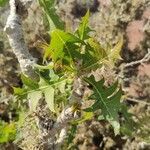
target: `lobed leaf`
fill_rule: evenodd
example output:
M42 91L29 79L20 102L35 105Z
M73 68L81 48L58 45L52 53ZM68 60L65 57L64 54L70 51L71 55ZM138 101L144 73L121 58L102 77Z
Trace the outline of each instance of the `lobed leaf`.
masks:
M28 96L27 96L29 100L30 111L33 111L33 113L36 109L37 105L39 101L42 97L42 92L40 91L35 91L28 93Z
M54 104L55 106L54 101L54 91L55 91L53 87L49 86L49 87L43 90L44 96L45 96L45 100L49 108L52 112L55 112L55 108Z
M96 50L88 44L85 46L85 51L82 55L82 59L83 61L81 70L85 72L92 72L90 71L95 70L100 67L101 67L100 61L101 61L98 57L100 56L95 53Z
M48 22L49 22L49 24L51 31L57 28L58 29L62 29L62 31L65 27L64 28L64 23L57 14L56 11L54 4L55 6L55 0L39 0L40 5L42 6L46 14Z
M53 69L54 65L54 63L52 62L50 63L46 66L44 66L36 64L35 67L36 68L40 70L46 70L44 69L50 70L48 69Z
M26 89L18 87L13 87L14 94L17 95L24 95L24 94L26 91Z
M107 52L106 51L100 44L97 40L93 38L89 38L88 41L89 45L93 48L93 52L96 59L97 58L99 60L103 59L107 59Z
M109 59L109 60L113 62L114 64L117 59L121 59L121 58L120 54L123 43L123 37L122 35L119 41L114 47L115 48L113 48L108 51L109 55L108 53Z
M30 89L34 89L38 88L38 83L28 77L23 74L21 74L21 78L24 85L28 86Z
M88 43L86 45L84 54L82 55L83 63L82 69L85 71L89 71L96 70L98 68L102 67L104 65L110 66L112 67L116 61L116 60L121 58L120 55L121 48L123 43L123 38L121 38L121 39L115 47L111 49L112 48L107 49L102 46L101 45L98 41L93 38L89 38L87 41Z
M69 50L70 51L67 47L66 43L81 43L82 41L78 38L72 34L70 33L65 32L61 30L55 29L57 30L54 30L51 34L51 42L49 46L49 47L45 53L45 57L44 55L45 58L49 56L53 59L54 62L58 60L58 59L62 59L64 56L64 47L66 47L68 51L68 53L70 53Z
M93 112L99 109L100 109L102 114L101 114L105 120L109 121L110 123L114 128L115 135L116 134L118 134L120 130L120 126L118 118L118 113L121 106L120 100L122 95L122 90L117 88L118 86L117 82L115 83L110 87L109 88L105 87L104 84L104 79L100 80L101 81L96 82L94 77L93 75L85 79L85 80L90 86L91 84L95 97L95 102L91 107L86 109L85 111L89 111ZM108 88L108 92L107 91Z
M89 38L88 33L92 30L88 27L89 19L89 14L90 16L89 10L88 10L84 17L82 19L78 28L76 32L81 40L85 40L85 39Z

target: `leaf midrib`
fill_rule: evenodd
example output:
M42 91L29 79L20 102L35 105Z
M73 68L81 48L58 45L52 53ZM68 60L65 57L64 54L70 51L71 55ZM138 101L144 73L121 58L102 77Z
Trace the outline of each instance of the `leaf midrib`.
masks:
M36 91L40 91L45 89L51 86L57 85L58 84L67 80L68 79L64 79L64 80L51 84L50 84L46 86L42 86L37 89L32 90L25 92L21 94L19 94L19 96L31 93Z
M56 34L58 37L63 43L66 48L69 55L72 61L72 62L75 69L75 64L72 57L68 47L67 48L66 42L62 39L61 35L59 35L56 31Z
M101 94L94 84L87 79L90 84L94 87L100 97L103 104L106 108L107 111L112 118L113 118L113 117L109 111L109 109L103 99L102 95Z

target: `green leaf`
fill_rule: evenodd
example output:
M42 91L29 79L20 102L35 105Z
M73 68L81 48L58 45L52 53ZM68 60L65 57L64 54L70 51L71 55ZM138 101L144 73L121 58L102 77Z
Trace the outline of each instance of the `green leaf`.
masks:
M121 48L123 43L123 38L121 38L121 39L115 47L111 49L111 48L108 49L103 47L98 41L93 38L90 38L86 41L88 42L85 49L85 53L83 55L82 53L83 64L81 70L82 71L89 71L96 70L98 68L102 67L104 65L110 66L111 69L116 61L116 60L121 58L120 55Z
M88 34L91 30L88 26L89 20L89 14L90 16L89 9L84 17L83 17L81 22L79 26L77 31L76 31L80 39L83 40L87 39L89 37Z
M39 84L38 82L39 88L41 88L49 86L49 84L43 77L40 77Z
M14 88L15 94L19 99L23 99L27 97L30 101L30 103L31 111L35 111L37 105L40 98L43 96L43 99L44 97L47 104L51 111L55 112L54 100L55 90L56 89L58 95L59 92L60 96L67 96L67 92L65 88L66 88L65 86L69 84L65 81L68 79L61 77L61 79L58 75L57 76L53 70L49 70L48 74L49 78L44 78L44 76L40 75L40 81L38 82L38 86L33 86L33 88L28 87L29 86L30 86L29 82L25 80L24 83L26 83L27 87L25 86L26 87L20 88Z
M13 87L14 94L17 95L22 95L27 91L25 89L17 87Z
M125 134L129 136L132 136L133 131L136 130L136 126L137 126L133 119L132 118L133 114L129 113L128 110L127 106L122 104L120 108L120 111L122 115L124 118L124 120L121 127L121 131L124 135Z
M93 38L89 38L87 41L85 48L85 50L82 54L82 59L83 61L81 69L81 72L90 72L96 70L98 68L102 67L104 63L104 62L109 60L108 57L108 55L106 49L102 47L102 46L97 40Z
M105 59L107 58L107 54L106 51L100 44L96 39L92 38L88 39L89 46L90 45L93 49L93 53L95 54L92 54L96 57L94 58L97 58L98 60Z
M50 86L49 87L43 90L44 96L45 96L45 100L49 108L52 112L55 112L54 99L54 88Z
M56 74L55 74L54 70L50 70L49 76L51 81L58 81L59 80L59 76Z
M64 28L64 23L57 14L56 12L55 5L55 0L39 0L40 5L42 6L46 14L48 22L49 22L50 29L51 31L55 29L55 28L59 29L64 30L65 26Z
M8 123L7 123L0 121L0 143L4 143L11 142L14 140L15 140L16 134L16 126L14 122Z
M0 7L4 7L8 1L9 0L0 0Z
M39 101L42 97L42 92L40 91L34 91L30 93L28 93L29 104L30 110L31 111L35 111L38 103Z
M109 55L108 53L109 59L110 60L114 63L116 60L121 59L121 58L120 54L123 43L123 36L122 36L119 41L114 47L115 48L113 48L108 51Z
M58 88L61 93L65 93L65 91L66 81L61 82L58 86Z
M27 98L27 89L26 88L14 87L13 86L13 91L16 99L18 99L23 100Z
M58 58L61 59L64 57L64 47L66 47L68 51L69 54L71 53L69 51L71 51L67 48L66 43L81 43L82 41L78 38L70 33L65 32L61 30L55 29L57 30L54 30L51 34L51 42L49 47L45 53L44 59L45 58L49 56L53 59L54 62L58 60ZM71 55L70 56L71 58Z
M96 82L94 77L93 75L85 79L85 81L90 85L93 87L93 91L95 96L95 102L91 107L86 109L86 111L90 111L93 112L100 109L102 114L101 114L104 118L106 120L110 122L110 123L114 128L115 135L116 134L118 134L120 130L120 126L118 118L118 113L120 109L121 105L120 101L122 94L122 90L117 88L117 83L115 83L111 86L107 88L107 87L104 86L104 79L100 80L101 81Z
M72 125L70 130L68 134L67 142L67 146L68 145L70 146L66 149L71 149L72 147L72 145L69 145L73 143L73 139L75 138L75 134L77 130L77 125Z
M93 112L83 112L83 114L81 118L76 120L71 123L73 124L80 124L86 121L91 119L94 115Z
M28 86L28 88L33 89L34 89L38 88L38 83L28 77L23 74L21 74L21 78L24 85Z
M91 72L92 70L96 70L96 69L101 67L100 60L98 57L99 57L99 55L95 55L95 51L93 47L91 47L88 43L85 48L85 52L86 53L82 54L82 59L83 61L81 69L81 72L85 71L86 72Z
M40 70L44 70L46 69L50 70L48 69L53 69L54 65L54 63L52 62L50 63L46 66L44 66L36 64L35 67Z

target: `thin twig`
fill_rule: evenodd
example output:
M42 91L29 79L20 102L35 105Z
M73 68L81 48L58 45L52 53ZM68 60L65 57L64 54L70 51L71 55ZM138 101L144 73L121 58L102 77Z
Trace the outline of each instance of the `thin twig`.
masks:
M139 64L141 64L150 60L150 49L148 49L148 52L142 59L128 63L124 65L124 69L126 67L133 66Z
M141 100L129 97L126 98L127 101L131 101L134 102L139 103L150 106L150 103L143 101L141 101Z

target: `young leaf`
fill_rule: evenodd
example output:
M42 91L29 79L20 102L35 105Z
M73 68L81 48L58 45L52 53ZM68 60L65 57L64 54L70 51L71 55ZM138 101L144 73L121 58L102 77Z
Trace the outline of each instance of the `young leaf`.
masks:
M66 81L61 82L58 86L58 88L61 93L65 93L65 91Z
M88 34L91 30L88 26L89 20L89 14L90 16L89 9L84 17L83 17L81 22L79 26L77 31L76 31L80 39L83 40L87 39L89 37Z
M42 77L40 77L40 79L38 83L39 87L39 89L45 87L47 87L49 85L47 81Z
M107 55L106 50L102 47L98 41L95 40L97 39L92 38L88 39L88 41L89 45L93 48L93 53L95 54L93 54L95 57L96 58L99 60L103 59L107 59Z
M43 90L44 96L45 96L45 100L49 108L52 112L55 112L54 99L54 88L50 86L49 87Z
M4 7L8 1L9 0L0 0L0 7Z
M55 74L54 70L50 70L49 74L50 80L51 81L53 81L54 82L59 80L59 76L56 74Z
M82 54L82 59L83 61L81 71L84 72L82 71L89 72L92 70L95 70L101 66L100 61L100 59L98 57L100 56L96 55L95 56L95 51L93 47L91 47L88 43L85 48L85 52L86 53Z
M118 134L120 130L120 125L118 119L118 113L121 105L120 100L122 95L122 91L121 89L117 89L116 83L110 87L109 88L105 87L104 84L104 79L103 79L100 81L96 82L94 77L93 75L91 76L85 79L85 80L88 84L92 86L95 97L95 102L91 107L86 109L86 111L91 111L93 112L99 109L101 109L102 114L101 114L104 118L106 120L110 122L110 123L114 128L115 135L116 134ZM108 88L108 92L107 91Z
M44 66L36 64L35 67L40 70L44 70L46 69L50 70L48 69L53 69L54 65L54 63L52 62L50 63L46 66Z
M55 6L55 0L39 0L40 5L43 7L47 17L47 19L49 23L50 29L51 31L55 29L55 28L59 29L64 30L64 23L57 14L56 11L54 4Z
M16 124L14 122L8 123L7 123L0 121L0 145L2 143L13 142L11 141L15 140L16 134Z
M82 41L78 38L72 34L70 33L65 32L61 30L55 29L57 30L54 30L51 34L51 42L49 47L45 53L45 57L44 55L45 58L49 56L51 56L51 58L52 58L54 62L58 60L58 58L62 59L64 56L64 52L63 50L66 45L66 43L81 43ZM68 47L67 50L69 51Z
M17 87L13 87L14 94L17 95L24 95L24 94L26 91L26 89L21 88Z
M22 74L21 73L21 78L24 85L28 86L28 88L33 89L39 88L38 87L38 83L26 76Z
M120 39L120 41L114 46L115 47L109 50L111 51L107 53L110 53L108 54L109 58L109 60L113 62L114 63L117 59L121 59L121 58L120 54L123 43L123 35Z
M114 64L117 59L121 58L120 55L121 47L123 43L123 39L121 39L119 43L112 49L107 49L102 47L98 41L97 42L94 38L90 38L87 40L88 44L86 45L85 52L82 56L83 61L83 65L82 68L85 72L86 71L90 70L88 71L94 70L98 68L103 66L104 65L110 66L114 65Z
M29 103L30 111L35 111L38 103L40 99L41 97L42 99L42 92L40 91L35 91L28 93L28 95Z
M92 112L83 112L83 114L81 118L71 122L74 124L79 124L83 123L83 122L91 119L94 115L94 113Z

